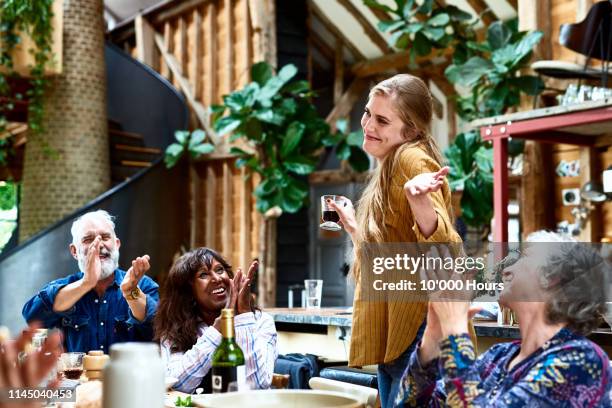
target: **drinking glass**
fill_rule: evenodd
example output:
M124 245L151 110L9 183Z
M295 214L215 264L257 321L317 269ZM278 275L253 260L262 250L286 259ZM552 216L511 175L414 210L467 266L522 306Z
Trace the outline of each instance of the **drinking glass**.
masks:
M343 196L333 195L322 195L321 198L321 214L323 221L320 225L321 229L332 231L338 231L342 229L342 228L338 223L340 219L336 211L328 204L327 200L330 200L334 202L339 206L346 206L346 201Z
M304 279L305 286L306 298L306 309L319 309L321 306L322 290L323 280L317 279Z
M83 358L86 353L78 352L70 352L61 354L60 359L60 364L61 370L63 374L66 379L77 380L80 378L83 372Z

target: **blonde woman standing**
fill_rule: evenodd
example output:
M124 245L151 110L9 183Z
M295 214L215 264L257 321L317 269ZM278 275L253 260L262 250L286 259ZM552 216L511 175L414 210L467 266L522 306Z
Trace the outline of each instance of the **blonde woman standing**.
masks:
M336 209L345 228L353 242L357 256L352 271L356 282L349 364L355 366L378 364L378 380L380 397L383 408L391 407L398 391L401 378L411 353L423 334L427 303L408 298L392 302L373 302L360 299L362 275L372 271L360 270L360 251L366 243L461 242L452 224L451 193L445 178L450 168L442 166L442 156L430 132L432 117L432 97L423 80L411 75L399 74L379 83L371 89L361 122L364 134L363 149L377 160L377 167L362 195L356 213L351 205L340 207L330 203Z

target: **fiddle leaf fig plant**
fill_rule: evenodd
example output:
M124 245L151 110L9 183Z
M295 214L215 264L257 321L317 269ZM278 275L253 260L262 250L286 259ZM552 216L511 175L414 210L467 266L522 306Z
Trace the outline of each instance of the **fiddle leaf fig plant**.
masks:
M176 142L171 144L166 148L164 160L167 167L170 168L174 166L184 154L189 154L189 158L196 159L203 155L212 153L215 149L214 145L204 142L206 135L205 131L198 129L191 132L184 130L179 130L175 131L175 136Z
M545 88L542 80L536 76L530 75L519 75L521 69L526 68L531 58L533 47L538 44L544 34L539 31L530 32L518 31L515 20L508 22L497 21L488 26L486 38L483 42L477 43L470 42L466 45L475 50L476 54L463 63L455 62L447 67L445 74L450 82L469 88L472 92L458 99L459 114L467 120L498 115L503 113L508 109L519 105L521 92L533 96L538 94Z
M320 117L311 101L314 94L307 81L295 80L297 68L290 64L283 67L275 74L269 64L262 62L253 65L251 69L252 81L244 87L224 96L222 105L211 107L215 131L220 136L229 134L229 141L234 142L240 139L242 143L231 148L230 152L237 156L236 167L246 167L250 173L258 173L262 179L254 191L258 211L264 213L275 207L290 213L298 212L306 203L309 191L306 176L315 170L326 147L336 147L336 154L341 160L345 160L357 171L368 170L368 157L357 147L362 143L357 134L348 134L346 124L340 122L339 130L332 133L328 124Z
M537 77L520 73L530 62L533 47L539 43L543 34L538 31L531 32L519 31L516 19L505 22L495 21L487 27L486 38L482 41L477 40L475 26L479 20L457 7L431 0L394 0L395 6L391 7L376 0L363 0L364 4L387 12L393 18L378 23L379 30L391 34L390 43L397 48L410 50L409 62L413 62L416 56L430 55L433 50L452 50L452 61L445 71L445 76L450 82L461 86L468 91L454 97L459 116L466 121L503 114L509 109L519 105L521 94L538 95L544 88L543 82ZM444 152L451 168L449 179L453 191L463 191L461 202L462 216L467 224L476 227L488 226L493 215L492 196L492 143L482 141L477 131L469 131L456 136L452 145ZM521 145L513 142L514 147Z

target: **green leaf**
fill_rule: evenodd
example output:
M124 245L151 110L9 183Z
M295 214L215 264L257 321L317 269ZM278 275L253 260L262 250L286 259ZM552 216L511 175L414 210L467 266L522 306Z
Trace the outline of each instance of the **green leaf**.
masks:
M480 57L471 57L466 63L451 70L449 80L454 79L456 83L470 87L474 86L481 78L484 74L485 75L495 67L491 62ZM448 67L445 73L450 72Z
M394 13L397 12L393 9L387 6L382 4L375 0L363 0L364 4L370 7L387 12L388 13Z
M486 40L488 44L492 50L500 49L506 46L510 40L512 36L512 31L501 21L495 21L488 27L486 36Z
M304 133L305 127L303 123L297 122L292 122L288 128L282 144L280 153L282 158L286 157L292 153L298 145Z
M313 172L316 166L310 161L304 158L294 158L290 161L285 161L283 164L284 168L290 171L300 175L307 175Z
M190 155L194 158L198 158L199 156L212 153L215 149L214 145L213 145L209 143L203 143L189 148Z
M165 153L167 155L175 156L179 155L183 152L184 148L181 144L180 144L175 143L171 144L166 148Z
M231 154L236 155L242 157L249 157L253 154L247 152L240 148L232 146L229 151L230 153Z
M406 27L405 32L410 34L411 33L416 33L418 32L426 26L422 23L418 22L413 22L415 23L408 24Z
M428 24L432 26L444 26L450 22L450 16L446 13L440 13L428 20Z
M349 165L357 172L363 172L368 170L370 165L369 157L367 155L362 149L357 147L351 146L350 149L350 156L348 160Z
M427 37L433 41L437 41L444 37L445 33L444 29L440 28L426 27L421 32L427 36Z
M178 130L174 132L175 138L181 145L185 145L189 137L190 133L189 131L185 130Z
M472 15L469 13L464 11L453 5L446 5L445 10L449 15L451 19L451 20L459 22L465 22L473 19Z
M424 15L428 15L432 12L433 4L433 0L423 0L423 1L422 5L418 8L417 12Z
M310 92L310 85L308 81L306 80L301 80L299 81L294 81L289 83L283 87L283 91L288 92L293 94L297 94L306 93Z
M256 112L256 118L264 122L274 124L280 126L282 125L285 118L273 109L263 109Z
M243 122L239 119L232 116L227 116L218 120L215 124L215 130L219 136L224 135L234 130Z
M287 82L297 74L297 68L292 64L285 65L279 72L277 76L270 79L266 83L259 91L257 96L257 100L265 106L271 106L271 100Z
M491 50L488 44L489 43L480 43L473 41L468 41L466 44L467 47L472 50L488 53L492 51Z
M383 32L387 32L387 31L391 32L404 26L407 23L402 19L398 20L393 20L379 21L377 24L379 31Z
M249 117L244 125L243 131L247 138L251 140L260 141L262 138L262 132L263 132L261 123L258 119L253 117Z
M348 132L348 121L345 119L338 119L336 122L336 129L342 133L344 134Z
M165 163L168 168L174 167L183 154L184 148L181 144L173 143L166 148L164 159Z
M270 179L265 179L255 188L254 193L259 197L267 196L273 193L277 188L277 183Z
M248 108L245 98L241 91L237 91L223 97L224 103L231 111L236 112L240 112L244 109Z
M260 62L255 64L251 68L251 76L253 81L257 82L260 86L264 86L272 76L272 70L270 66L267 62Z
M199 144L203 142L206 136L206 132L200 129L199 129L192 131L189 143L190 148Z
M333 134L326 132L326 133L322 139L322 142L324 146L329 147L334 146L341 142L344 138L343 134L339 132L337 132Z
M427 37L421 32L417 32L415 36L415 41L414 39L413 47L416 52L419 56L423 56L428 55L431 51L431 47L432 49L431 43Z
M350 147L347 143L343 142L336 147L336 156L341 160L346 160L350 157L351 153Z
M361 148L363 141L364 137L363 132L362 130L356 130L358 131L351 132L348 136L346 141L348 145L357 147Z

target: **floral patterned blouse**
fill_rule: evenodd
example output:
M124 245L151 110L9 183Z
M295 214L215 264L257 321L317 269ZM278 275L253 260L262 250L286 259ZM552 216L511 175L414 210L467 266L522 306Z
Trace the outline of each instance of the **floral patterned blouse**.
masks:
M508 370L507 365L520 350L520 341L495 345L477 359L470 338L467 334L447 337L440 345L440 357L424 367L420 365L417 354L418 348L412 354L395 404L412 407L572 407L612 407L611 383L609 379L612 372L608 356L596 345L584 337L564 328L531 355Z

